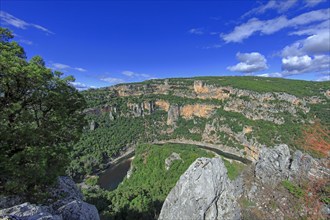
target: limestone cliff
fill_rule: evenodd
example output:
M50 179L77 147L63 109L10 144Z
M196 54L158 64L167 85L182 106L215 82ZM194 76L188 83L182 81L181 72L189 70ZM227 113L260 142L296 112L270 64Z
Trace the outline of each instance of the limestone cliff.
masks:
M143 123L145 133L141 134L141 139L147 137L148 141L174 139L191 140L221 146L225 149L232 148L239 156L243 156L252 161L256 161L262 148L273 146L277 144L286 143L296 148L302 148L297 143L302 130L306 126L312 125L316 120L325 120L328 113L330 84L311 82L305 83L281 79L268 79L253 77L202 77L204 78L170 79L157 79L139 83L125 84L118 85L103 89L86 92L92 104L84 111L94 120L95 116L100 119L100 127L104 122L108 123L102 127L111 127L111 122L124 117L134 120L145 119ZM95 121L90 125L91 131L98 128L94 124L99 122ZM143 122L139 122L141 127Z

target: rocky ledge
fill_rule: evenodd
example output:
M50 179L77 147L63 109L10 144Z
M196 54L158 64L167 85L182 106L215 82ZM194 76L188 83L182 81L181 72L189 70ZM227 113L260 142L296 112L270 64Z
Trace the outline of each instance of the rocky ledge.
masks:
M0 210L0 219L8 219L31 220L44 220L48 219L61 220L100 220L99 215L97 210L95 206L87 203L83 201L83 197L81 193L77 187L72 179L68 177L60 177L59 176L57 186L49 191L53 198L48 206L38 205L27 203L20 204L18 205Z

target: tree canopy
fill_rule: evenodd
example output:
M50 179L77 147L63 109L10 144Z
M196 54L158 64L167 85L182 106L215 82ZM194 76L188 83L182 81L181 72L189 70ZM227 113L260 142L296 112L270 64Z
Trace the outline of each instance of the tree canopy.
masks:
M0 148L0 192L7 194L18 194L27 195L35 194L55 180L58 175L63 173L68 162L68 149L80 137L85 121L82 112L86 105L84 98L70 83L75 80L72 76L63 77L62 73L46 68L45 63L39 55L28 60L22 47L12 40L13 36L9 30L0 27Z

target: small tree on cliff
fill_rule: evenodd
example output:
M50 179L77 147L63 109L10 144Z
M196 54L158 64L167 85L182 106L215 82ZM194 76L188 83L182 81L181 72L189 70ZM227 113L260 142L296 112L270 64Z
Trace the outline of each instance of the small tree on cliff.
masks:
M29 195L29 198L54 181L58 175L62 174L67 164L69 146L78 139L84 125L84 118L81 112L85 106L85 101L82 95L69 83L75 80L71 77L62 78L60 73L46 68L43 59L37 56L27 61L24 49L15 42L10 40L14 37L9 30L0 27L0 149L0 194L12 194Z

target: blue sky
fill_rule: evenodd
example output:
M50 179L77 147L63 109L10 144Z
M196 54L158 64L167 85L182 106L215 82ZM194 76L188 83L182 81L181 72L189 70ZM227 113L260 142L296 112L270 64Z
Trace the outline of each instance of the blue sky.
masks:
M1 26L10 28L15 33L15 39L24 47L29 58L40 54L50 68L62 71L67 75L74 75L76 79L75 87L82 88L110 86L117 83L141 81L154 78L202 76L255 75L311 80L330 80L330 2L325 0L249 1L109 1L12 1L1 0L1 9L0 16Z

